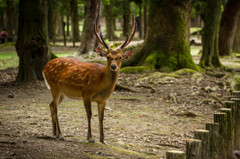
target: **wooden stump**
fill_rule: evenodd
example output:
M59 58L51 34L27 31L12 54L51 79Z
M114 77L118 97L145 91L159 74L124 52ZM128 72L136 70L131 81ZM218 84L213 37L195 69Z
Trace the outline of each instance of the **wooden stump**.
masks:
M214 113L214 121L215 123L219 123L219 154L223 159L227 158L227 150L226 129L227 128L226 123L226 115L227 117L226 113Z
M166 152L166 159L185 159L185 152L177 150L170 150Z
M232 98L231 101L234 101L235 110L233 111L235 111L234 116L235 114L234 121L234 149L240 149L240 98Z
M232 152L234 144L233 141L233 125L232 121L233 121L232 117L232 113L231 109L227 108L221 108L220 110L221 112L226 113L226 136L225 140L226 138L227 150L227 158L231 158L232 156Z
M210 159L214 159L219 158L219 123L206 123L206 128L209 132L210 144Z
M201 141L196 139L188 139L186 142L186 159L201 159Z
M194 133L194 138L197 139L201 140L201 155L202 159L209 159L210 157L210 142L209 131L207 130L201 129L197 129L199 130L195 130Z

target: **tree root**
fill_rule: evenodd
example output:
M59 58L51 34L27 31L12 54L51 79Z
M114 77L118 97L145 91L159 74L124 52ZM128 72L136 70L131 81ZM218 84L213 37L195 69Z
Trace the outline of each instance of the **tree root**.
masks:
M139 85L135 87L141 87L146 88L151 90L150 93L156 93L157 92L153 87L145 85Z
M139 91L129 88L129 87L118 84L116 84L115 89L116 90L123 90L131 92L137 92Z

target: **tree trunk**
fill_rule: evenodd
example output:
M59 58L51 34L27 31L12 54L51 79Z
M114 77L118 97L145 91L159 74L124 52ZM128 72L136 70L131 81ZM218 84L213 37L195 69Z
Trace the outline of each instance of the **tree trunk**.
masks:
M237 27L238 19L240 12L240 1L238 0L228 0L227 4L225 6L224 13L223 11L220 25L219 38L219 52L220 56L229 55L231 54L232 50L233 43L235 32Z
M237 28L235 34L233 45L233 47L232 47L234 52L238 52L239 54L240 50L240 16L239 14Z
M17 53L19 57L19 68L17 78L17 82L25 82L39 80L37 79L43 80L42 71L45 65L49 59L48 53L47 36L45 31L46 27L45 20L45 15L43 9L43 5L41 4L41 0L19 0L19 23L17 39L16 46Z
M138 28L139 34L139 38L142 38L142 1L140 1L139 4L139 19Z
M48 5L48 34L49 40L53 42L54 44L56 39L57 21L57 11L58 9L56 5L53 1L54 0L49 0Z
M7 17L7 20L6 27L8 34L9 37L13 37L14 27L13 28L14 22L14 3L13 5L14 1L12 0L8 0L6 1L7 7L7 15L6 13Z
M202 67L221 67L221 63L219 58L218 43L219 23L220 23L221 9L222 2L218 0L213 0L209 1L206 1L207 4L205 14L205 20L202 38L203 48L203 52L200 61L199 65ZM214 8L216 9L211 9Z
M115 21L112 14L112 0L110 0L109 3L110 4L106 4L104 5L105 9L105 15L107 35L106 38L110 40L110 41L116 38L115 34L114 33L114 22L115 24L114 20Z
M70 23L69 25L69 16L68 14L66 20L67 18L66 26L67 24L67 36L71 35L70 34L69 27Z
M144 39L145 39L147 35L146 36L147 32L147 19L148 9L146 0L145 0L144 7Z
M130 29L129 25L130 21L130 4L129 0L125 0L124 2L123 0L123 36L124 36L129 33Z
M190 51L188 39L188 25L189 3L191 3L191 0L178 0L174 1L168 0L156 0L151 2L149 8L150 8L149 13L148 30L147 37L141 49L133 55L134 56L122 64L125 66L131 66L142 65L147 67L151 69L159 69L160 71L169 72L183 68L189 68L197 70L198 68L195 63L194 63L190 54Z
M72 34L73 42L76 42L80 40L79 29L78 13L78 4L77 0L72 0L70 1L71 15L71 24Z
M101 11L101 0L90 0L92 1L87 1L86 6L86 14L83 29L81 40L81 44L80 48L78 52L78 55L83 54L87 54L93 51L95 47L96 43L96 38L93 31L95 22L96 22L96 19L98 12L100 15ZM101 15L100 16L101 18Z

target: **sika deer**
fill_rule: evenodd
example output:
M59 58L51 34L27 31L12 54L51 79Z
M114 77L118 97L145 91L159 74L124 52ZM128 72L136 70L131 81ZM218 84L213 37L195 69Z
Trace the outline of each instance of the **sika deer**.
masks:
M55 59L47 63L43 71L43 75L47 86L51 91L53 100L50 104L51 115L52 119L53 131L53 135L58 138L63 139L60 129L57 113L57 109L58 105L63 101L64 96L74 99L82 99L85 107L88 121L88 132L87 139L91 142L95 142L92 140L91 127L91 119L92 115L91 106L91 102L96 102L98 105L98 113L100 129L100 142L104 143L103 122L104 114L104 110L107 100L110 96L114 90L118 77L121 65L121 60L127 58L133 54L128 51L123 54L122 49L128 45L132 39L136 30L136 23L133 15L132 17L131 34L129 39L128 34L126 40L120 47L116 49L112 49L108 47L103 38L100 29L100 25L98 25L98 20L99 16L98 14L94 28L94 32L98 40L107 50L106 52L99 48L96 49L100 56L104 56L107 58L107 62L106 66L96 63L92 63L82 62L78 60L71 58L63 57Z

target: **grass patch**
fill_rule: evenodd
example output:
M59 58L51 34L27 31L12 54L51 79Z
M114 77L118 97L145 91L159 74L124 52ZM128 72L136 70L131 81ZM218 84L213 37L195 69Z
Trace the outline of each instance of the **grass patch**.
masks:
M0 70L3 70L9 68L14 68L18 67L18 63L19 59L16 52L14 51L7 51L5 52L0 52Z

